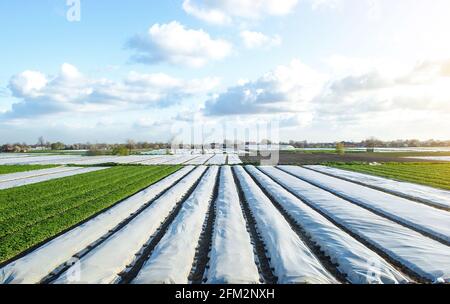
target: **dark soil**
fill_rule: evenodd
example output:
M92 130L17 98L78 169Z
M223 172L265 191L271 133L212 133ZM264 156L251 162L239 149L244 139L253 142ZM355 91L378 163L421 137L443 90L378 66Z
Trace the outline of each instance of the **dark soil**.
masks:
M349 153L342 155L330 153L296 153L281 151L279 153L279 161L272 164L289 165L311 165L332 162L339 162L343 163L356 162L398 162L410 162L414 163L421 162L429 162L429 160L425 160L412 158L407 158L390 154L380 153ZM270 157L261 157L261 155L255 156L240 156L241 160L245 163L260 164L262 159L270 159Z

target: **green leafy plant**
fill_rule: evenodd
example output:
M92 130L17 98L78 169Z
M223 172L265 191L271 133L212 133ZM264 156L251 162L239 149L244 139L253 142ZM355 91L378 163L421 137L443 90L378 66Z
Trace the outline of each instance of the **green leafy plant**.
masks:
M0 263L5 261L30 248L72 227L124 199L136 193L178 170L182 166L117 166L108 169L49 181L0 191Z

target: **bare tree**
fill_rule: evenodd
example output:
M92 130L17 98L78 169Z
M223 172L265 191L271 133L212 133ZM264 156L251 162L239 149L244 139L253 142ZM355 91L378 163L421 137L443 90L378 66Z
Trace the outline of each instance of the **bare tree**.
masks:
M126 142L126 147L128 148L130 155L132 151L134 149L136 145L135 141L134 141L130 139L129 138Z
M45 146L45 140L43 136L40 136L38 139L38 143L37 143L40 148L41 146L41 148Z

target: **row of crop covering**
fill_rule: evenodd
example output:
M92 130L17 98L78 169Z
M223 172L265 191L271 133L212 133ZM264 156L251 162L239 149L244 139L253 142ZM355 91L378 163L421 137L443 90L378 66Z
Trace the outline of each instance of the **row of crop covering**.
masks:
M257 266L255 262L256 258L253 249L251 238L246 226L246 222L242 210L239 196L230 166L223 166L221 170L219 190L216 206L217 206L217 212L212 240L209 265L206 276L208 283L217 284L254 284L259 283L260 277Z
M85 283L111 283L118 279L118 274L125 270L126 266L133 262L136 254L149 239L158 229L166 217L170 215L175 206L183 200L184 196L202 175L207 167L197 167L185 177L166 192L123 228L117 232L110 238L92 251L81 260L81 273L80 282ZM70 273L70 269L55 281L55 283L66 283L71 281Z
M0 164L5 165L28 165L43 164L47 164L44 162L51 161L49 162L57 161L61 161L75 160L80 158L79 156L63 155L45 155L43 156L35 156L16 158L6 158L0 159Z
M278 283L284 284L307 283L317 284L336 283L338 282L323 266L317 258L312 253L308 247L291 228L288 223L249 175L241 166L233 167L243 193L247 202L256 221L256 225L267 250L267 254L270 258L270 262L274 274L278 279Z
M326 166L315 165L313 166L304 166L307 168L322 173L349 181L379 190L424 203L431 206L444 209L450 209L450 191L417 184L390 179L374 175Z
M448 246L427 237L411 229L407 228L337 196L329 192L273 167L260 167L262 171L310 206L331 220L342 229L353 237L377 250L377 253L381 253L390 259L390 264L394 261L399 265L402 271L424 278L432 282L450 282L450 250Z
M56 179L82 174L93 172L106 169L106 167L88 167L84 168L74 167L58 167L56 168L52 168L28 172L12 173L14 174L3 175L0 180L3 178L7 180L0 182L0 190L24 186L25 185L34 184L51 180ZM15 179L14 177L19 175L24 177Z
M344 275L347 282L358 284L385 283L391 284L398 283L406 283L410 281L378 255L343 231L320 214L274 181L255 167L251 166L245 166L249 172L272 197L286 213L288 213L310 238L313 243L320 247L320 251L330 258L331 261L336 264L337 270ZM373 265L377 265L377 276L372 274Z
M360 185L300 167L294 166L280 166L281 169L299 178L336 195L355 204L359 205L385 217L409 227L422 233L429 235L446 243L450 243L450 227L448 224L450 221L450 213L394 195L373 189Z
M9 174L13 173L30 171L37 170L45 169L54 167L57 165L0 165L0 174Z
M16 182L27 180L31 180L31 178L41 176L47 176L65 172L78 170L83 168L77 167L70 167L60 166L58 167L53 167L35 170L27 171L22 171L13 173L5 174L0 175L0 187L6 187L3 189L10 188L4 185ZM10 187L15 185L11 184Z
M146 262L133 282L137 284L141 283L145 284L154 283L170 283L187 284L189 280L189 274L192 268L202 230L205 217L214 194L214 187L216 182L218 171L218 167L210 167L201 180L193 192L183 203L181 210L168 228L166 233L155 248L151 256Z

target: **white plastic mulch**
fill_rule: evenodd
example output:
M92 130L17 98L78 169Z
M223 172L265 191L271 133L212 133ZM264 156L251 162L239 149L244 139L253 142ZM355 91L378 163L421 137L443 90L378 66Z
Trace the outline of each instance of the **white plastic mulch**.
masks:
M295 283L314 283L318 284L337 283L337 280L330 274L291 228L289 224L257 185L241 166L235 166L234 169L238 178L245 197L256 221L258 231L263 240L270 258L270 263L274 270L274 275L278 277L278 283L284 284Z
M106 169L108 168L104 167L90 167L86 168L74 167L63 167L59 168L54 168L39 170L9 174L0 176L0 190L12 188L47 181L55 179L77 175Z
M261 167L262 171L297 195L303 200L347 229L372 245L394 260L408 268L424 278L434 282L450 282L450 247L429 238L412 230L373 213L365 209L336 196L273 167Z
M189 275L193 264L197 246L202 232L202 227L210 204L213 197L214 188L218 171L218 167L210 167L208 171L202 179L194 191L184 203L179 213L169 227L167 231L154 250L150 257L139 272L133 283L138 284L187 284Z
M404 196L414 198L432 205L440 207L450 208L450 191L443 190L416 184L407 182L403 182L389 179L372 175L349 171L325 166L314 165L312 166L304 166L306 167L321 172L352 181L358 182L363 184L381 189L385 191Z
M219 194L216 206L216 216L210 256L210 264L207 273L207 283L218 284L250 284L259 282L259 275L257 267L255 263L255 257L251 243L251 239L246 227L246 223L243 215L238 194L231 170L230 166L223 166L221 172Z
M296 222L311 238L314 243L318 244L321 250L336 264L339 271L344 274L349 282L356 284L372 284L377 283L386 284L405 283L409 280L377 254L350 236L300 200L253 166L246 166L247 169L281 206L285 211L291 215Z
M74 265L58 278L54 283L84 283L97 284L112 283L119 279L119 273L127 268L125 267L133 262L136 254L156 231L161 224L187 192L196 182L207 168L199 166L157 199L128 224L82 258L79 263ZM79 269L80 277L73 277L74 268Z
M445 211L394 195L360 185L303 168L296 166L280 166L280 168L298 177L321 187L344 198L357 203L397 221L414 228L427 233L446 242L450 243L450 212Z

